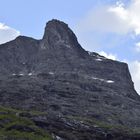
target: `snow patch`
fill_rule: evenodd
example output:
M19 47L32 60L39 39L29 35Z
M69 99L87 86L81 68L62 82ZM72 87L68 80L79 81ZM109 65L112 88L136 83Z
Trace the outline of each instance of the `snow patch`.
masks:
M32 76L33 74L32 73L28 73L28 76Z
M92 52L87 51L89 52L87 53L91 56L97 57L94 59L97 61L101 61L99 62L104 61L102 60L107 58L104 57L99 55Z
M67 48L71 48L71 46L67 44L65 45Z
M97 80L104 81L106 80L102 79L96 77L92 77L92 79Z
M13 73L12 76L26 76L24 75L32 76L34 74L32 73L25 74L23 73L18 73L20 74Z
M103 61L101 58L98 58L94 60L99 61L101 61L99 62Z
M105 81L108 83L114 83L114 81L110 80Z
M97 80L108 83L114 83L116 81L111 80L107 80L95 77L92 77L92 79Z
M92 56L94 56L91 54L93 53L88 51L88 54Z
M96 55L97 59L102 59L103 60L104 59L105 61L106 58L102 56L98 55L97 56Z
M56 135L56 140L62 140L61 137L57 136Z
M50 75L54 75L54 72L49 72Z

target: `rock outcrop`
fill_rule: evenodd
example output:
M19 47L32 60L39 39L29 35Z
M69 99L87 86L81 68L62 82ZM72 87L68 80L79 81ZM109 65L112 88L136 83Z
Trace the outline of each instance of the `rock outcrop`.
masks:
M33 110L47 112L47 119L43 119L43 117L30 117L38 126L42 127L52 135L54 139L74 140L115 139L138 139L140 138L139 136L135 136L128 133L123 133L122 129L116 131L116 126L121 126L125 128L138 129L140 128L140 96L136 93L127 64L121 62L110 60L93 52L88 52L83 49L78 42L76 37L67 24L57 20L52 20L47 23L43 39L39 40L23 36L19 36L13 41L0 45L0 104L3 106L10 107L22 110ZM104 128L108 125L115 129ZM29 117L27 114L23 117ZM102 126L99 124L105 124Z

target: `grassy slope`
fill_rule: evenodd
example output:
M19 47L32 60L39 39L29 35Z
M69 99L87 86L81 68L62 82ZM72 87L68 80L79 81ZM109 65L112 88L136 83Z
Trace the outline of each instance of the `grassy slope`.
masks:
M37 111L25 111L17 110L5 107L0 106L0 140L52 140L52 137L44 130L35 125L35 124L33 121L26 117L22 117L18 114L23 113L28 113L32 115L46 115L46 113ZM72 120L76 120L85 124L94 126L96 128L101 128L106 131L111 131L117 133L121 133L127 135L131 135L140 134L140 130L138 129L135 130L135 129L128 128L120 125L116 126L115 124L115 126L102 122L99 121L95 119L91 119L71 116L71 118L69 115L68 119ZM27 129L15 129L14 126L19 126ZM66 132L68 130L65 130L65 134Z
M13 109L2 107L0 107L0 140L20 140L18 139L27 140L52 140L52 138L42 129L36 126L33 121L32 121L28 118L20 117L16 114L23 112L24 111L21 111ZM40 114L40 112L36 112L34 111L29 113L33 114L31 115ZM23 129L16 129L15 126L19 128L19 127Z

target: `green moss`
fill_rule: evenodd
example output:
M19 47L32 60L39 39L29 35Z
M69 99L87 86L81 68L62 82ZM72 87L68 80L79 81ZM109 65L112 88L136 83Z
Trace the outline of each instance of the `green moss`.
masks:
M8 113L11 112L9 113L14 113L18 111L15 109L10 108L6 107L0 106L0 112Z
M16 140L15 139L19 140L17 139L22 139L20 138L27 140L25 139L30 140L52 140L52 138L48 135L47 134L43 136L39 135L37 135L34 133L21 132L14 130L10 131L6 132L8 131L0 131L0 138L2 138L6 137L8 140L8 138Z
M97 127L110 131L108 130L111 130L115 132L133 135L134 134L140 134L140 129L135 128L137 129L135 129L126 127L127 126L121 125L116 125L115 123L115 125L104 122L101 121L93 118L92 119L90 118L81 117L77 116L70 116L67 118L75 119L75 120L84 122L85 124L89 124L94 126Z
M5 113L15 114L16 113L30 113L32 115L47 115L47 113L46 112L42 112L37 110L30 110L26 111L28 110L23 110L15 109L7 107L0 106L0 112Z
M42 112L34 110L28 112L32 115L47 115L47 113L46 112Z
M10 108L8 108L0 106L0 113L1 111L0 118L0 123L2 127L0 129L0 140L9 140L15 139L13 140L18 140L22 138L24 140L52 140L51 136L45 131L37 126L36 126L34 122L28 118L24 117L21 117L17 114L22 113L30 113L32 115L43 115L44 113L45 112L33 111L26 111L18 110ZM19 130L14 129L10 129L8 128L12 128L12 126L20 126L32 128L33 132L27 132Z

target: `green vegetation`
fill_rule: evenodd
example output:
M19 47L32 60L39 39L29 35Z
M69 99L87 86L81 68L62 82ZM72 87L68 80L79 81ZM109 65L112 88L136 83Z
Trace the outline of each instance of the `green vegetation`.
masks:
M89 124L94 126L98 128L101 128L108 131L112 131L118 133L128 134L131 135L136 134L140 134L140 129L136 128L135 129L133 128L129 128L123 125L113 124L115 125L104 122L98 120L93 118L91 119L92 118L87 118L76 116L70 116L67 118L74 119L81 122L85 124Z
M51 136L45 131L37 126L35 124L33 121L26 117L22 117L18 114L21 113L28 113L33 116L36 115L42 115L46 113L35 111L24 111L8 108L0 106L0 140L34 140L52 140Z
M46 115L47 113L46 112L42 112L35 110L28 110L30 111L16 109L11 108L7 107L0 106L0 112L1 112L5 113L3 112L7 113L11 113L9 114L14 113L14 114L17 113L30 113L32 115Z

